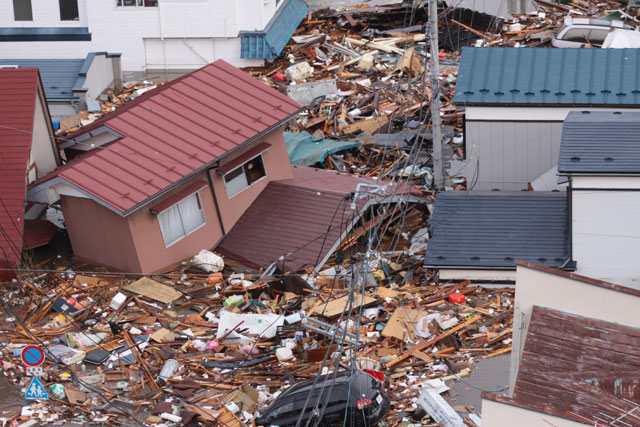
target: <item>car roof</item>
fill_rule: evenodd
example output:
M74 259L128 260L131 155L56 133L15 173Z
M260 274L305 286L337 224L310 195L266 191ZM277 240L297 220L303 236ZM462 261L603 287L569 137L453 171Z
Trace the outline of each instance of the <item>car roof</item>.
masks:
M584 18L566 17L564 20L564 26L580 25L597 26L606 27L625 28L625 22L618 20L597 19L589 18ZM627 26L631 26L628 23Z
M285 397L294 394L308 392L312 388L315 378L314 378L298 383L290 387L283 392L280 397ZM334 386L337 385L348 384L350 379L352 378L351 371L342 371L335 374L335 379ZM334 373L329 374L320 376L316 384L315 388L322 388L323 381L327 380L326 388L331 387L332 380L334 377ZM360 371L353 371L353 378L357 378L363 375L369 375Z

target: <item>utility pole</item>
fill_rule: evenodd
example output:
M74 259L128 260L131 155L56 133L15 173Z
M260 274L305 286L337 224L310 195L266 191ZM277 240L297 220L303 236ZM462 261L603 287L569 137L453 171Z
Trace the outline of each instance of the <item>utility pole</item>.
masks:
M440 110L440 96L438 42L438 21L437 0L429 0L429 23L426 36L430 39L430 44L431 64L430 75L432 94L431 106L432 122L433 148L434 178L434 185L436 190L444 189L445 171L442 153L442 136Z

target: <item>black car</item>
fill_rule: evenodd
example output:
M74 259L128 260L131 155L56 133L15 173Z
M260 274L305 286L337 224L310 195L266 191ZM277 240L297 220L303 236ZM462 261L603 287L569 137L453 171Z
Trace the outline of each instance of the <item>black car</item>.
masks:
M305 426L311 417L310 426L376 426L389 411L389 400L384 392L382 383L371 376L361 371L346 371L338 373L321 376L313 387L314 379L298 383L284 391L266 410L256 421L257 426L268 426L291 427L295 426L300 415L303 411L307 397L311 394L300 425Z

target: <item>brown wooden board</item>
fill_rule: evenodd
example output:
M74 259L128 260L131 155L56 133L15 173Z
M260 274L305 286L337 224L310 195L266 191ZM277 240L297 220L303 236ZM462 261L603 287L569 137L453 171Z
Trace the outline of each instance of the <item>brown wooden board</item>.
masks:
M124 290L167 304L179 299L183 294L168 286L153 280L146 277L144 277L136 281L125 287Z

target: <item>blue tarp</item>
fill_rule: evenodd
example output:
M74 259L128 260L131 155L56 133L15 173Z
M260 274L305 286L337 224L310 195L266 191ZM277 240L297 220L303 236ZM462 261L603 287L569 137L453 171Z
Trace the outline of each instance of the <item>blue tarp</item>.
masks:
M303 131L299 133L284 132L284 136L291 164L303 166L311 166L317 163L323 163L327 155L352 148L359 147L360 143L356 141L342 141L326 139L322 140L314 140L313 136L307 132Z

